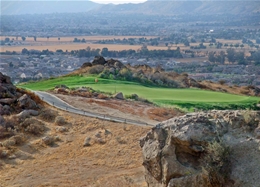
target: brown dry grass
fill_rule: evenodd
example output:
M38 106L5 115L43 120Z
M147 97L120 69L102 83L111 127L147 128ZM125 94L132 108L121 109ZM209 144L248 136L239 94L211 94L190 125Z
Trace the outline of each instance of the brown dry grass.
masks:
M230 86L226 84L222 84L209 81L201 81L203 82L199 82L203 85L205 85L208 89L218 91L225 92L233 94L244 95L249 95L253 96L255 95L254 90L247 86Z
M45 50L47 49L51 51L55 51L59 49L61 49L64 51L68 50L69 51L73 50L86 49L88 46L92 48L93 49L97 49L97 48L101 49L106 47L107 48L110 50L127 50L131 49L136 50L141 49L142 46L140 45L127 45L107 44L95 44L77 43L66 43L68 44L64 44L44 45L33 45L13 46L1 46L0 48L0 52L11 51L21 52L23 48L24 49L25 48L29 50L33 49L38 50ZM150 50L159 49L165 50L168 48L164 46L148 46L149 51Z
M101 186L137 186L146 186L144 179L144 171L142 165L142 158L141 149L139 145L139 138L145 135L149 130L149 128L98 120L94 118L90 118L72 114L66 112L58 111L60 115L65 117L68 122L66 125L68 132L58 134L55 130L56 126L52 123L46 123L46 127L49 129L44 135L29 137L27 143L16 147L12 152L18 156L14 159L4 159L0 160L0 186L8 187L23 186L92 186L96 187ZM92 137L105 129L111 133L107 139L105 144L96 143L88 147L83 146L86 137ZM46 135L55 136L59 136L60 141L56 142L54 146L50 147L43 144L41 138Z

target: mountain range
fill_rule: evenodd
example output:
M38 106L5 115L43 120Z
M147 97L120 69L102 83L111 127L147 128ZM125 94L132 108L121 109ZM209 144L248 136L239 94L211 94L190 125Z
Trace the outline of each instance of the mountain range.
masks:
M249 0L245 1L239 0L222 1L212 0L208 0L204 1L200 0L181 0L183 1L175 0L149 0L143 3L135 4L127 3L129 4L121 4L117 5L111 4L99 4L88 0L82 1L66 1L62 0L52 1L31 1L5 1L7 0L1 2L1 15L28 14L32 14L36 13L40 14L47 13L76 13L80 12L101 13L137 13L144 14L171 15L194 14L223 14L227 13L232 14L243 14L260 12L260 0Z

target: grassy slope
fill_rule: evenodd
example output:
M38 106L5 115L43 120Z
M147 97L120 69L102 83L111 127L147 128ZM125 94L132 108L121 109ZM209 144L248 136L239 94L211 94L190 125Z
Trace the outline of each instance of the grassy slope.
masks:
M48 90L54 88L56 85L63 84L69 87L76 87L81 86L92 87L93 89L112 93L121 91L126 95L134 94L134 93L141 97L145 98L158 104L177 105L188 108L194 107L208 109L217 108L215 109L233 108L237 108L238 105L241 108L247 108L254 103L260 101L260 98L256 97L252 97L236 95L229 94L225 93L208 91L196 89L177 89L154 87L149 87L133 82L114 80L104 79L98 78L98 83L94 83L95 77L86 77L74 76L72 77L62 77L33 83L29 83L21 85L19 87L27 88L35 90Z

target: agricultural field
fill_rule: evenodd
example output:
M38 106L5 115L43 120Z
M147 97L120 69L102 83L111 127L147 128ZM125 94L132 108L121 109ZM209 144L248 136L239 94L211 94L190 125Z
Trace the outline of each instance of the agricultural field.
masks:
M128 50L130 49L137 50L139 49L143 46L139 45L129 45L109 44L101 44L81 43L74 43L70 42L72 43L60 44L54 44L50 45L46 44L47 45L33 45L13 46L8 46L0 47L0 52L11 51L21 52L23 48L24 49L25 48L29 50L33 49L38 50L44 50L48 49L50 51L55 51L59 49L63 50L64 51L68 50L69 52L72 50L87 49L85 48L90 47L93 49L99 49L108 48L108 50L117 50L115 51ZM157 49L165 50L168 48L164 46L148 46L148 49L151 50L159 50Z
M95 78L97 77L91 76L86 77L84 76L70 76L64 77L57 78L36 82L26 83L17 86L24 88L35 90L48 90L52 89L57 85L63 84L71 88L84 86L87 87L92 87L93 89L112 94L116 92L121 92L125 95L137 94L138 96L146 99L158 105L165 106L177 106L182 108L191 109L197 108L200 109L233 109L240 108L244 109L249 108L253 108L260 100L260 98L256 97L244 96L211 91L196 89L178 89L158 87L144 85L134 82L124 81L105 79L98 78L98 83L95 83Z

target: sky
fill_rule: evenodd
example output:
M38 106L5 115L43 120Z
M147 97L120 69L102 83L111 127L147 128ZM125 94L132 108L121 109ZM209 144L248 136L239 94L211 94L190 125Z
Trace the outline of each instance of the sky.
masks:
M97 3L108 4L110 3L117 4L132 3L141 3L147 1L145 0L90 0Z

